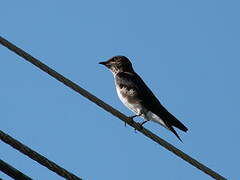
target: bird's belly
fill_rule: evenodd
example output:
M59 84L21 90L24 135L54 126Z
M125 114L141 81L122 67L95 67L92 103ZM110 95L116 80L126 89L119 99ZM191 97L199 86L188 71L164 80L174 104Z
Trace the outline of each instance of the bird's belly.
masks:
M141 113L143 108L141 104L140 103L136 103L129 101L129 98L123 95L120 90L121 89L117 88L117 93L119 98L124 105L132 111L138 115L142 114Z

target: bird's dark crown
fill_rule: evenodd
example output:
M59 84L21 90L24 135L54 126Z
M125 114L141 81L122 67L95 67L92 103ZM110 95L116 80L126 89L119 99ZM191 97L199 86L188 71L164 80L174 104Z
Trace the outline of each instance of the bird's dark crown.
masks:
M124 56L115 56L113 57L108 60L104 62L100 62L100 64L102 64L106 66L108 68L114 73L112 74L117 74L119 72L134 72L132 65L132 64L128 58Z

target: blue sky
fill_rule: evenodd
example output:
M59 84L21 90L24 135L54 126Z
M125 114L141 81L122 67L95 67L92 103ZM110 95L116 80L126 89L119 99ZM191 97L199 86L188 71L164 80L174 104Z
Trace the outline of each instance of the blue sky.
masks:
M196 159L230 179L236 179L240 177L239 166L239 153L240 149L239 140L240 133L239 108L240 93L239 76L240 57L239 50L240 46L239 1L208 0L196 1L185 0L151 1L104 0L98 1L62 1L52 0L32 1L28 0L18 1L1 1L0 17L1 21L1 35L17 45L103 100L127 115L133 115L130 111L124 107L118 99L114 88L113 77L109 71L97 63L116 55L124 55L130 58L136 71L140 74L165 107L190 128L187 134L179 132L184 142L180 143L174 135L157 124L149 123L144 126L149 129ZM181 179L207 180L211 178L190 165L129 127L124 127L123 123L111 115L23 60L19 57L1 46L0 51L1 64L0 69L1 92L0 97L0 109L1 129L48 158L84 179L126 180L131 179L166 179L170 180ZM34 179L63 179L0 141L0 158L22 171ZM6 180L11 179L0 172L0 177Z

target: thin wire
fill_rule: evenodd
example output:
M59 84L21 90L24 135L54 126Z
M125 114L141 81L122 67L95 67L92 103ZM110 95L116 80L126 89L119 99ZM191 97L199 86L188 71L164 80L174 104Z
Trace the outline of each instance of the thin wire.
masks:
M88 99L120 119L137 130L157 143L162 146L176 155L189 163L205 173L218 180L226 180L226 178L225 178L216 172L191 157L182 151L178 149L166 141L156 135L147 129L142 127L139 123L133 121L122 113L104 102L95 96L79 86L73 82L57 72L46 65L40 61L16 46L2 37L0 37L0 43L26 60L39 68L53 77L72 89Z
M68 180L83 180L70 172L59 166L55 163L54 162L49 160L45 157L33 150L28 147L12 137L0 130L0 139L4 142L8 144L22 153L26 155L32 159L36 161L42 165L46 167L50 170L63 177L67 179Z
M10 165L2 160L0 160L0 170L9 176L16 180L33 180L33 179L24 174L20 171Z

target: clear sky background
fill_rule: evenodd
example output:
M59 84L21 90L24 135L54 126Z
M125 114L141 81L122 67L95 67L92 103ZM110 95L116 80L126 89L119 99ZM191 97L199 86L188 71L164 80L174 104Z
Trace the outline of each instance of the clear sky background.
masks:
M168 110L181 120L190 130L186 134L178 131L184 142L180 142L173 134L157 124L147 122L146 127L196 159L230 179L239 179L240 175L239 114L240 87L239 82L240 55L239 50L240 46L239 1L208 0L194 1L190 0L140 1L132 0L70 1L52 0L32 1L28 0L18 1L2 1L0 14L1 26L0 31L1 35L17 45L103 100L127 115L133 114L121 104L116 95L112 74L97 63L116 55L124 55L130 58L136 70ZM0 51L1 64L0 69L0 110L1 129L53 161L86 180L97 180L164 179L171 180L182 179L207 180L211 178L139 133L135 133L131 127L125 127L121 121L25 61L18 56L1 46ZM63 179L0 141L0 158L22 171L34 179ZM6 180L11 179L0 172L0 177Z

